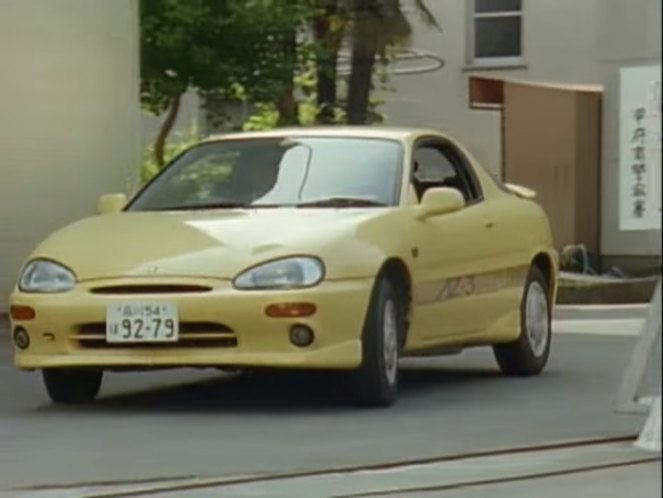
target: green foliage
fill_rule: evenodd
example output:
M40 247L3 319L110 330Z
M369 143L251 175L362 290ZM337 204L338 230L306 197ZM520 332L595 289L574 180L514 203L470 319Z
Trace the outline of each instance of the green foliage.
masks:
M297 62L290 49L296 39L296 28L301 25L303 12L300 2L288 0L140 0L141 36L141 99L144 109L155 115L167 112L153 147L156 165L161 165L165 162L167 139L176 120L181 96L189 89L194 89L203 97L222 99L238 84L243 87L247 98L257 101L273 101L288 88L292 86L292 75Z
M213 79L215 84L222 84L230 75L229 63L224 59L218 60L223 39L217 42L212 39L212 33L223 32L222 25L228 14L219 12L220 16L214 20L210 15L211 2L196 0L181 1L177 0L141 0L140 6L141 22L141 98L145 109L156 115L163 113L169 106L174 97L183 93L191 86L202 88L208 87Z
M321 109L317 102L317 70L314 47L309 46L300 48L300 66L293 79L296 94L300 96L298 100L298 126L314 126ZM255 105L256 111L242 126L243 131L260 131L273 129L278 127L279 119L279 112L277 106L272 102L262 102ZM392 59L390 53L384 56L379 64L375 66L373 78L374 87L384 93L395 91L391 83L388 67ZM379 110L385 103L384 99L373 94L369 100L367 124L380 124L386 120L386 115ZM333 116L330 124L341 125L347 124L347 115L341 99L333 108ZM235 85L232 96L240 100L248 100L248 94L241 85ZM347 83L343 80L338 81L340 93L344 95L347 91Z
M378 60L372 75L362 75L359 87L370 88L370 100L361 102L360 107L368 106L365 116L367 124L384 122L385 116L379 111L384 101L376 95L392 90L387 69L391 59L391 48L406 44L412 30L401 0L140 0L141 40L141 99L144 109L157 116L168 110L176 117L178 97L193 87L207 103L207 111L213 123L220 124L227 120L223 107L230 99L253 103L257 111L240 127L245 130L264 130L295 121L294 125L314 125L325 110L324 123L347 124L347 79L336 76L334 62L342 40L373 49ZM155 153L167 161L200 138L198 130L193 128L167 141L173 120L165 120L155 147L148 148L140 177L144 182L158 172L160 162L151 157ZM413 5L428 25L440 29L424 0L414 0ZM335 81L337 91L323 90L324 98L317 94L319 75ZM295 113L291 104L294 97Z
M273 129L277 127L279 119L279 112L274 103L260 103L256 105L256 112L246 120L243 126L243 131L263 131Z
M189 88L195 88L201 92L227 92L234 83L242 83L250 98L258 100L274 96L297 62L283 57L279 48L288 34L301 23L300 6L288 0L141 0L141 99L146 110L158 115L165 111L174 97L185 92Z

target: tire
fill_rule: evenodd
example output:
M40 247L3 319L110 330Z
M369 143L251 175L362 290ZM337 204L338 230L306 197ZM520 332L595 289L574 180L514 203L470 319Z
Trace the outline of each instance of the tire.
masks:
M370 407L389 406L396 400L398 385L398 363L405 326L404 316L405 314L404 301L397 289L386 277L380 277L377 281L373 290L362 334L362 366L354 372L351 379L354 405Z
M551 308L549 286L548 282L541 270L533 265L530 270L527 278L520 306L520 337L512 343L493 345L494 355L501 370L505 375L518 376L532 376L540 374L546 365L549 357L551 344Z
M94 400L98 394L101 386L103 371L98 371L67 369L46 369L42 371L43 380L47 392L51 400L57 404L83 404L88 403Z

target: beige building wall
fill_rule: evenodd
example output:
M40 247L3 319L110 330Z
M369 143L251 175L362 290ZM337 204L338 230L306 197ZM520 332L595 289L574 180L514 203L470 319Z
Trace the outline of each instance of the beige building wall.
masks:
M137 166L140 152L140 118L138 100L138 0L0 0L0 228L0 312L7 309L7 296L25 259L36 244L55 229L93 213L98 195L108 191L124 191Z
M397 89L397 93L385 95L388 100L386 108L389 124L442 128L463 142L482 163L493 172L498 172L501 164L500 137L500 118L498 112L470 110L468 103L468 75L479 74L525 80L595 84L600 82L600 65L597 57L598 5L603 0L522 0L523 24L522 42L523 54L522 61L508 66L478 67L471 62L473 0L429 0L427 3L442 26L442 32L425 27L417 15L411 16L414 27L413 47L437 53L445 59L446 66L437 73L408 76L395 76L393 82Z

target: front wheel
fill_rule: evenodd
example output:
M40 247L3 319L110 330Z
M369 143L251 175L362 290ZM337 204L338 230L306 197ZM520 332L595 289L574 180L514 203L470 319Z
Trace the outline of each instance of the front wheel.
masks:
M404 309L401 296L394 285L387 279L383 277L377 281L372 295L364 327L362 338L362 365L352 376L354 400L357 404L364 406L387 406L392 404L396 398L398 383L398 364L401 342L404 332Z
M60 404L82 404L90 402L94 400L99 392L101 386L103 371L78 370L74 369L46 369L42 371L43 381L50 399L55 403Z
M516 376L530 376L539 374L544 368L547 363L550 351L551 339L551 308L549 287L548 282L541 270L536 267L532 267L529 272L523 294L520 308L521 328L520 337L515 342L504 344L498 344L493 347L496 359L503 373Z

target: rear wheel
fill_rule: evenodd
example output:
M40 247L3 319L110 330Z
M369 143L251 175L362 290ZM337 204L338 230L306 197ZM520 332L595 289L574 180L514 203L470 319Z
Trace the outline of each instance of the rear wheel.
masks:
M537 375L542 371L547 363L550 351L551 339L551 311L549 287L546 277L539 268L533 266L529 272L522 297L520 313L521 328L520 337L512 343L494 345L494 353L497 361L503 373L508 375L523 376Z
M367 315L362 338L362 365L352 376L354 400L357 404L364 406L387 406L395 402L398 385L398 363L404 329L404 312L403 299L395 286L386 277L381 277L376 283L372 296Z
M103 372L99 371L68 369L46 369L42 371L43 381L50 399L55 403L62 404L82 404L90 402L94 400L98 394L101 386Z

